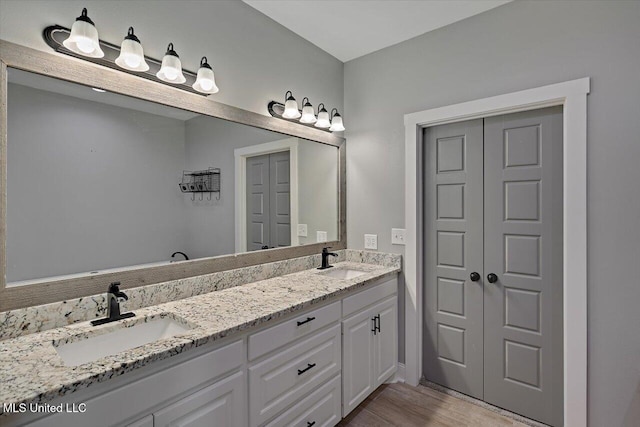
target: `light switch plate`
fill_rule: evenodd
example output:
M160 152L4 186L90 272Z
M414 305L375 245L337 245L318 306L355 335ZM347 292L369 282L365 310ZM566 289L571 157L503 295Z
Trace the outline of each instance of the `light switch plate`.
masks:
M397 245L405 245L405 229L396 228L392 228L391 236L391 243Z
M327 232L325 231L317 231L317 242L327 242Z
M377 234L365 234L364 237L364 245L365 249L377 250L378 249L377 240Z
M300 237L307 237L308 233L307 235L308 231L307 224L298 224L297 231L297 235Z

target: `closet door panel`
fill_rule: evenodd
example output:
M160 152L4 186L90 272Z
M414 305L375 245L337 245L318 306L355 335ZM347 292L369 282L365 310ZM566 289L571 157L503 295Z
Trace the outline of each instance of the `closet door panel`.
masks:
M556 107L485 119L484 134L484 222L484 275L494 273L498 280L491 284L485 275L484 332L484 400L488 402L551 425L562 425L562 367L563 363L562 340L562 159L562 108Z
M470 274L474 271L483 276L482 236L483 218L482 200L483 182L482 170L483 146L482 119L455 124L438 126L426 129L424 135L424 163L425 167L424 186L424 249L425 325L423 337L423 369L426 379L482 399L483 363L483 338L482 334L483 308L483 281L470 281Z

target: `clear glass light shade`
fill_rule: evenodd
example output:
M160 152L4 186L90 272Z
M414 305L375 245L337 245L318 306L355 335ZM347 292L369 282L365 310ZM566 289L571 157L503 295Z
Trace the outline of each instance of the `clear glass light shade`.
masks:
M302 115L300 119L301 124L302 123L309 124L315 123L317 121L313 107L310 105L305 105L302 110Z
M337 115L335 115L332 120L331 122L330 131L343 131L346 129L343 125L343 121L341 116Z
M156 75L159 79L169 83L180 84L186 82L186 78L183 76L181 62L179 57L167 54L163 57L161 68Z
M122 68L133 71L139 71L141 72L149 70L149 66L145 60L142 45L138 42L131 39L126 39L122 42L120 55L118 57L115 61L116 64Z
M323 128L329 128L331 125L330 121L329 114L326 110L322 110L318 113L318 117L316 122L314 126L316 127Z
M72 26L70 35L67 39L63 41L63 45L68 49L76 53L87 57L98 58L104 57L104 52L100 49L98 34L96 27L89 22L81 20L76 20Z
M215 78L213 70L210 68L204 67L200 67L197 73L197 77L196 82L192 85L193 89L199 92L209 94L214 94L220 91L215 82Z
M300 111L298 110L298 106L296 101L292 97L285 102L285 107L284 111L282 115L283 118L291 119L295 119L301 117Z

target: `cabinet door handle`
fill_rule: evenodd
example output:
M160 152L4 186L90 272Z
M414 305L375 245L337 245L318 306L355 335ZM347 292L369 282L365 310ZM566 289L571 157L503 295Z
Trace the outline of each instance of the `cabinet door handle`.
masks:
M307 427L311 427L315 425L317 423L314 421L312 422L307 422Z
M376 317L377 321L377 332L380 333L381 331L380 324L381 326L380 315L379 313Z
M302 321L297 321L297 326L300 326L310 322L316 319L315 317L307 317L306 320Z
M371 319L373 323L372 330L371 330L375 336L377 331L376 321L376 317L375 316Z
M303 370L298 369L298 375L301 375L316 366L316 364L314 363L312 364L308 364L306 368L302 369Z

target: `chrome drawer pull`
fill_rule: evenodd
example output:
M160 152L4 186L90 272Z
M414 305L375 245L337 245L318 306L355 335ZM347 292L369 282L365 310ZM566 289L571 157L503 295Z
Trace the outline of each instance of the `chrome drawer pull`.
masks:
M297 326L300 326L307 323L312 321L315 320L315 317L307 317L307 319L303 321L297 321Z
M299 368L298 372L298 375L301 375L316 366L316 364L314 363L312 364L308 364L307 367L301 370Z

